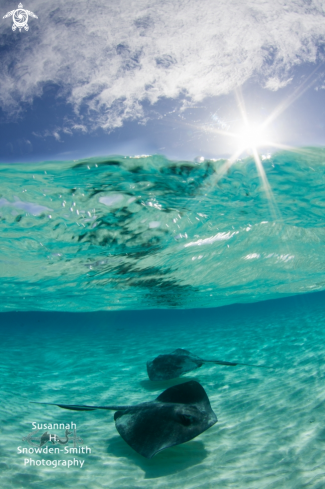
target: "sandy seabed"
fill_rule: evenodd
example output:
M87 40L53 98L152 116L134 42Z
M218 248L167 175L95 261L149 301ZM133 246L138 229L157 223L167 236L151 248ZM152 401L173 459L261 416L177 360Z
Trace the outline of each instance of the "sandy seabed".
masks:
M10 313L1 315L0 342L1 395L0 424L1 485L3 489L37 488L120 489L153 488L194 489L223 488L272 489L325 488L324 454L325 444L325 366L324 297L321 293L315 300L293 298L246 306L234 306L214 310L125 312L79 314L51 313ZM149 461L134 452L117 433L111 411L80 412L65 411L53 406L30 405L30 400L82 404L134 404L154 399L167 387L189 379L198 380L205 388L219 422L193 441L165 450ZM149 382L144 363L156 355L182 346L202 357L275 366L274 370L245 367L228 367L208 364L180 379L166 382ZM61 454L25 455L17 453L18 447L31 447L23 439L33 430L32 423L76 423L78 435L92 453L73 455ZM83 467L24 466L24 458L36 460L67 460L75 458L84 461ZM53 430L63 437L65 430Z

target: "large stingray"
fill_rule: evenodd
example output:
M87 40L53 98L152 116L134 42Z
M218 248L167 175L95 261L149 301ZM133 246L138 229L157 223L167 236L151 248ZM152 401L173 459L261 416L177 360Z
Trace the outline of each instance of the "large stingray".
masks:
M192 354L188 351L184 349L178 349L168 354L160 355L153 360L147 363L147 371L150 380L155 381L168 380L176 378L183 374L199 368L205 363L212 363L230 366L242 365L246 366L266 368L273 368L260 365L254 365L243 363L238 363L215 360L208 360L202 359Z
M115 410L114 418L117 430L123 439L137 452L147 458L151 458L162 450L188 441L201 434L217 422L217 418L210 405L208 397L203 387L197 381L191 381L168 388L157 397L154 401L146 402L133 406L104 406L70 405L51 403L37 403L54 405L67 409L81 411L90 411L98 409Z

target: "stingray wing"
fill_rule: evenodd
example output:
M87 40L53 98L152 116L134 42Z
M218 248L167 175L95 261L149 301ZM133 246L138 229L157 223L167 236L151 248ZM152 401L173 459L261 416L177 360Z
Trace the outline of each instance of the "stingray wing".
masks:
M7 13L3 16L3 19L7 18L13 15L15 11L14 9L13 11L11 11Z
M38 15L37 17L33 12L26 10L27 14L32 17L38 19Z

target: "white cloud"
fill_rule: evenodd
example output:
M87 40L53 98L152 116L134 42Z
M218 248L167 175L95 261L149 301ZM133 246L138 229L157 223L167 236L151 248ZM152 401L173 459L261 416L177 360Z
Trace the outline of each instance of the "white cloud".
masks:
M42 138L54 137L56 140L60 142L61 140L59 132L61 130L57 128L55 130L51 131L47 130L47 129L41 132L32 132L32 133L35 137ZM69 133L68 129L66 132L63 128L63 132L65 132ZM71 135L71 131L70 129L70 133Z
M292 77L281 81L277 76L273 77L270 77L267 81L265 85L265 89L266 88L273 91L277 91L277 90L286 86L291 83L291 82L293 78Z
M61 93L72 105L76 114L75 129L101 127L109 129L123 125L123 120L144 118L142 102L146 100L153 104L160 98L175 98L182 95L193 105L207 97L227 93L250 78L254 74L258 74L267 88L275 90L290 82L288 72L292 66L305 62L314 62L317 57L317 46L325 40L325 4L319 0L304 1L300 0L199 0L186 1L182 0L139 0L135 3L125 0L108 1L98 0L56 0L33 0L27 7L37 15L39 20L31 19L29 32L11 32L11 19L2 20L0 26L0 46L9 48L2 51L0 70L0 106L11 113L20 110L22 101L31 103L35 96L41 96L44 84L52 83L61 85ZM6 5L10 10L15 5L7 1Z

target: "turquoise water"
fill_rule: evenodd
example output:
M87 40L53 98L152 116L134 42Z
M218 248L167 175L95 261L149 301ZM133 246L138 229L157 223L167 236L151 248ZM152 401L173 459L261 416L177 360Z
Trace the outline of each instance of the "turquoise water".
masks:
M324 424L325 400L324 293L294 298L249 305L214 309L185 311L133 311L90 313L6 313L2 315L0 351L0 360L2 379L0 416L1 422L1 488L73 487L84 488L216 488L321 488L325 485L324 462L325 437ZM275 371L243 367L205 366L181 378L198 380L207 391L213 409L218 417L218 423L190 442L165 450L149 461L137 454L124 442L115 429L112 412L79 412L65 411L53 406L40 406L29 404L30 400L67 403L129 404L152 400L164 389L181 381L149 382L144 362L160 353L177 347L189 348L193 353L207 357L274 365ZM76 457L84 462L83 467L32 467L24 465L25 455L17 453L17 447L30 447L22 438L32 431L32 423L76 423L78 434L92 453ZM70 455L34 455L26 456L37 460L72 459ZM55 430L62 437L64 430Z
M221 160L200 163L168 161L161 156L96 158L84 161L0 166L1 298L0 311L23 310L89 311L119 309L214 307L233 303L263 300L324 289L324 213L325 153L324 149L308 148L301 153L281 152L262 161L273 195L268 197L253 160L237 161L221 178L220 172L225 162Z
M302 151L263 156L262 163L271 191L265 186L252 159L238 161L223 174L225 161L173 162L159 156L97 158L83 161L0 166L0 218L1 240L0 273L0 354L1 392L0 419L1 488L105 488L114 489L163 488L318 489L325 487L323 453L325 448L324 413L325 354L324 217L325 150L308 147ZM206 391L219 422L188 443L165 450L149 461L132 450L117 434L112 412L73 412L29 403L33 401L74 404L135 404L155 399L164 389L191 378L200 382ZM176 380L150 383L146 371L146 361L177 348L185 348L204 358L274 366L274 370L208 364ZM33 429L33 424L76 424L77 446L89 447L92 453L22 454L19 450L32 448L26 439ZM75 459L84 466L35 465L37 461L67 461ZM53 430L62 438L66 435L62 428ZM71 435L67 447L73 447ZM24 461L33 459L35 466Z

